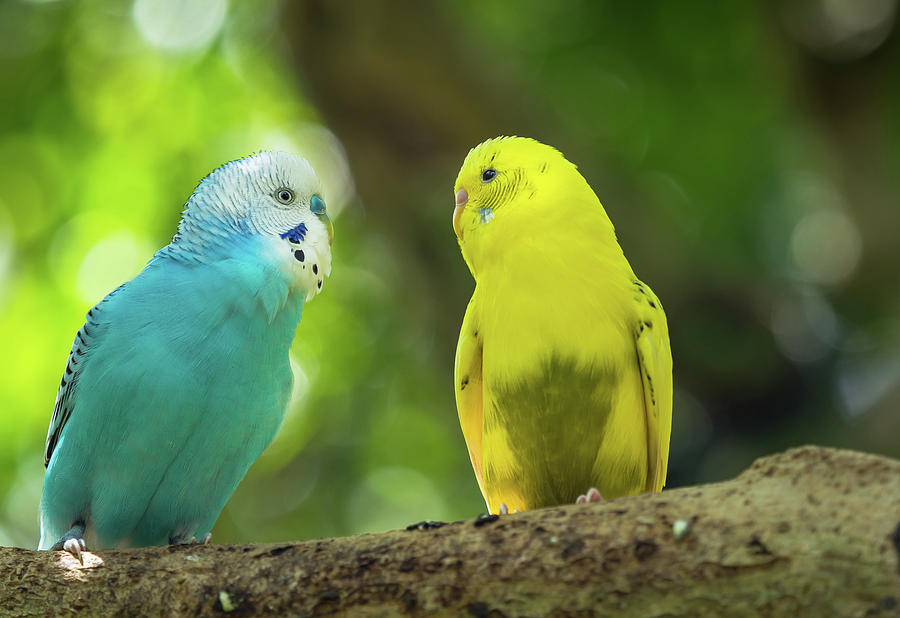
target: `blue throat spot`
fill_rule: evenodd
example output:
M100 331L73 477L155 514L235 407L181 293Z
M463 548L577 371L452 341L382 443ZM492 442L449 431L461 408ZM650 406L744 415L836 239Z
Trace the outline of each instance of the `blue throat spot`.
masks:
M308 230L305 224L301 222L300 224L284 233L280 234L280 238L288 240L293 243L298 243L305 240L305 236Z

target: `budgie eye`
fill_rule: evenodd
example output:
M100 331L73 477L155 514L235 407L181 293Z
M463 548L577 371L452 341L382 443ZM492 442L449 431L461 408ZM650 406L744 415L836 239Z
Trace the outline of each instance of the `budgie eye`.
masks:
M283 204L289 204L293 202L295 196L293 191L289 189L285 188L281 188L276 192L275 196L278 201Z
M482 181L487 183L493 180L497 173L495 169L489 168L482 173Z
M323 199L317 195L313 195L310 201L310 210L313 214L317 214L317 215L325 213L326 209L325 203Z

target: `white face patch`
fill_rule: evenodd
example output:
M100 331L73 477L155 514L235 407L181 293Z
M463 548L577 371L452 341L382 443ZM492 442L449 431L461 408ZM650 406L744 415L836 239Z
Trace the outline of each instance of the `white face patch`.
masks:
M298 155L275 152L260 152L249 157L231 162L210 174L198 187L184 218L192 220L178 229L186 235L202 233L201 242L208 242L209 229L224 228L225 235L230 232L259 235L264 238L265 255L279 266L293 286L302 290L307 301L319 292L331 270L331 223L327 216L320 182L307 160Z
M320 221L312 222L304 232L280 237L281 252L286 246L290 264L289 270L300 287L306 290L305 300L308 301L321 291L326 277L330 275L331 269L331 255L330 246L324 226ZM301 228L307 228L304 223Z
M481 224L486 224L491 222L494 218L494 214L493 209L489 208L480 208L479 210L480 220Z

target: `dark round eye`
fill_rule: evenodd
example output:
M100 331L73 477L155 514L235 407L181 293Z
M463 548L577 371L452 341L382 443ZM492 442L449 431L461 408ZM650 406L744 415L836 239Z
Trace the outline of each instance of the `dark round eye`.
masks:
M489 182L494 179L497 173L495 169L489 168L482 173L482 178L483 182Z
M275 194L276 199L283 204L291 204L294 200L294 193L292 190L285 188L280 188Z

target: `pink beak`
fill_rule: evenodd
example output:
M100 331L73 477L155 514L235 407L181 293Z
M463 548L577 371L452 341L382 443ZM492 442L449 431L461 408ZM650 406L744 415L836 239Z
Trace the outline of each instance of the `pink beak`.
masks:
M468 201L468 193L464 188L460 188L456 193L455 199L456 201L456 205L453 214L452 222L454 230L458 237L462 238L462 235L459 224L462 213Z

